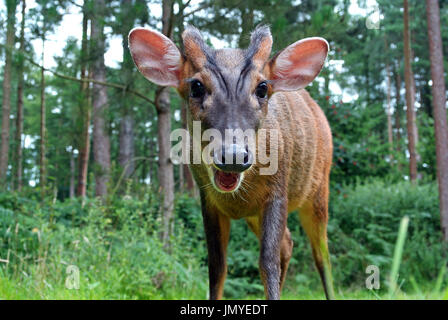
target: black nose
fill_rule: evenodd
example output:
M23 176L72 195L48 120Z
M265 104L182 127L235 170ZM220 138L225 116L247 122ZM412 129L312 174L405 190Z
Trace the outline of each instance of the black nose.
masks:
M214 154L213 160L216 167L223 171L228 172L242 172L248 169L252 165L253 159L252 154L247 148L233 144L226 147L225 146L220 150L216 150Z

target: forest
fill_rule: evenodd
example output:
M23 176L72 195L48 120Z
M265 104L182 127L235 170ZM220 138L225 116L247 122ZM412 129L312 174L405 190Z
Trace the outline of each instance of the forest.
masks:
M137 26L159 31L183 50L182 33L190 25L200 30L206 43L213 48L248 48L251 33L258 25L269 25L273 38L272 55L302 38L321 37L328 41L330 49L323 70L306 89L326 114L333 136L333 157L330 179L328 241L336 299L448 299L448 137L446 93L448 62L448 0L39 0L0 0L0 25L1 138L0 145L0 299L205 299L209 298L206 236L201 211L200 191L188 165L170 160L171 131L187 127L189 106L174 88L158 86L146 80L134 64L128 45L128 33ZM259 271L259 241L243 220L233 220L227 252L228 273L223 291L226 299L264 299L264 293ZM294 247L281 299L325 299L309 242L296 213L288 215L288 223Z

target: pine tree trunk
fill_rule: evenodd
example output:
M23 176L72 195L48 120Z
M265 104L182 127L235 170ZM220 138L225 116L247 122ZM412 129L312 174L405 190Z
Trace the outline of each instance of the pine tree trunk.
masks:
M45 89L45 72L43 67L41 69L41 91L40 120L40 177L40 181L41 195L43 199L46 193L46 148L46 112ZM44 67L45 49L45 39L42 35L42 65Z
M444 240L448 242L448 132L446 106L446 91L444 73L444 65L440 24L440 17L438 0L426 0L429 45L431 66L433 105L436 145L437 169L437 174L439 190L439 194L441 222Z
M106 198L110 172L110 142L107 130L107 123L106 119L108 112L108 106L107 87L97 84L93 84L93 150L96 167L95 169L96 195L102 198ZM92 43L91 47L93 63L93 79L97 81L106 82L106 69L104 60L105 48L104 21L106 8L104 0L96 0L94 3L94 12L92 17L91 30L91 39Z
M170 100L169 93L169 88L159 88L156 98L156 102L158 121L158 148L159 150L158 177L163 199L163 204L162 208L163 212L163 221L162 240L165 246L167 245L169 240L174 206L174 182L173 165L170 158L170 154L171 144L170 140L171 126Z
M158 167L158 176L163 202L162 210L163 220L162 240L165 247L168 246L171 229L174 204L174 178L173 165L170 158L170 152L171 144L170 140L171 126L170 98L169 93L169 88L158 87L156 95L156 105L158 121L157 123L158 135L159 160ZM173 0L163 0L162 7L162 33L171 38L172 33L173 7Z
M186 190L191 194L193 194L195 186L194 183L193 177L188 165L186 164L181 164L183 167L183 179L185 186ZM187 130L187 107L188 107L187 103L183 102L182 105L181 113L182 123L182 127Z
M254 27L254 14L253 10L250 6L250 2L249 1L245 1L242 3L244 3L240 8L240 12L241 26L242 30L239 39L239 43L238 41L239 48L243 48L247 47L250 41L250 37L249 36L252 31Z
M16 130L16 153L15 158L16 168L16 176L17 190L21 191L23 183L22 179L23 167L22 137L23 131L23 99L24 77L24 71L23 67L25 50L24 31L25 33L25 19L26 1L22 0L22 16L20 36L20 53L18 69L17 73L18 75L17 102Z
M76 190L76 196L85 197L87 185L88 164L90 153L90 135L89 130L91 119L91 106L89 96L89 83L85 82L82 82L80 88L80 116L82 120L81 135L81 139L79 148L78 165L78 180ZM87 76L87 71L89 56L87 29L88 29L88 22L87 1L85 1L83 7L83 26L81 48L81 79L85 79Z
M12 49L14 48L15 28L15 22L16 0L10 0L6 1L7 5L7 25L6 36L5 59L3 82L2 116L1 144L0 153L0 185L6 186L6 181L8 166L9 144L10 119L11 97L11 78L12 56Z
M122 115L120 126L119 137L119 148L118 161L120 165L124 171L124 178L126 179L130 177L133 172L135 168L135 164L133 160L135 151L134 148L134 120L132 116L128 110L128 114Z
M133 160L135 155L134 136L134 122L132 106L133 102L133 97L125 90L122 97L122 118L120 123L119 140L119 149L118 160L119 164L124 171L124 178L129 178L134 171L135 167L135 164ZM135 13L133 12L132 1L130 0L121 0L122 13L122 28L121 32L122 36L123 56L123 60L121 72L123 79L123 81L127 88L131 88L133 80L133 72L134 64L128 48L128 35L135 22Z
M386 109L387 115L387 121L388 135L388 139L390 155L391 161L393 158L393 137L392 124L391 103L391 81L390 76L389 65L386 66L387 78L387 111Z
M73 150L72 151L70 154L70 174L69 193L69 198L74 198L75 196L75 165L75 159L74 155Z
M395 96L396 100L395 113L395 121L396 137L395 142L396 140L396 150L397 152L401 152L400 141L401 143L401 115L402 111L401 98L401 78L399 70L398 71L394 63L393 66L393 72L395 84Z
M392 125L391 104L391 84L390 69L389 62L386 62L387 85L387 107L386 111L387 117L388 141L390 154L390 158L392 164L393 154L393 138ZM386 37L385 39L385 44L386 52L388 49L388 45Z
M411 45L409 25L409 13L408 0L404 0L404 48L405 70L406 101L407 111L406 113L407 117L408 145L409 157L409 169L411 182L415 183L418 177L417 168L417 153L416 149L417 139L415 112L414 108L415 100L415 95L412 69L411 62Z

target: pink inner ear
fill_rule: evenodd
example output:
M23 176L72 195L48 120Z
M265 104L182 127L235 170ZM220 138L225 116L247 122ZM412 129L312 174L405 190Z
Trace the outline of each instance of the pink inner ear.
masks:
M172 86L177 87L179 83L179 78L181 62L181 56L179 51L173 42L168 38L158 32L142 28L138 28L131 31L129 38L129 45L132 56L137 67L142 74L149 80L159 85L166 86Z
M309 38L297 42L289 46L277 56L272 72L272 78L274 81L274 90L297 90L302 88L309 84L319 73L325 61L328 50L328 44L323 38Z

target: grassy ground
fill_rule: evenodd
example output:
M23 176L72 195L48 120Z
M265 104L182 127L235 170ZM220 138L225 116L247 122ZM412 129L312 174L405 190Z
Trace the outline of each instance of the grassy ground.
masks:
M159 200L150 192L142 198L118 198L105 205L93 199L85 201L41 202L30 196L0 192L0 299L138 299L142 300L173 299L207 299L207 256L199 202L187 195L177 197L175 229L167 251L160 240ZM336 299L448 299L448 277L445 245L441 242L440 221L437 203L437 186L433 183L412 188L403 183L388 186L380 181L347 189L333 199L329 233ZM256 238L247 228L243 220L233 223L227 261L229 266L224 295L225 299L264 299L258 268L259 245ZM288 223L295 244L282 299L325 299L306 236L300 228L297 215L292 215ZM381 288L378 292L364 289L368 275L366 267L375 266L381 271ZM76 267L79 272L80 289L66 289L66 282L69 278L68 266Z
M58 300L87 300L96 299L100 300L117 299L133 299L125 294L120 296L115 294L111 296L107 287L108 283L96 283L88 285L81 285L79 289L68 289L63 285L52 285L44 281L40 282L34 281L19 283L6 277L0 276L0 300L6 299L9 300L37 300L41 299ZM413 292L399 292L395 294L390 298L386 291L366 290L358 290L342 289L336 291L336 299L341 300L382 300L386 299L409 300L424 300L429 299L442 300L448 300L448 287L446 290L434 291L429 288L427 290L419 289ZM282 300L321 300L325 298L322 290L315 290L309 291L304 288L295 293L289 290L282 293ZM187 297L180 294L179 298L172 295L168 299L206 299L204 294ZM243 299L252 300L260 300L265 298L261 295L249 295ZM146 296L147 299L164 299L168 297L156 296Z

